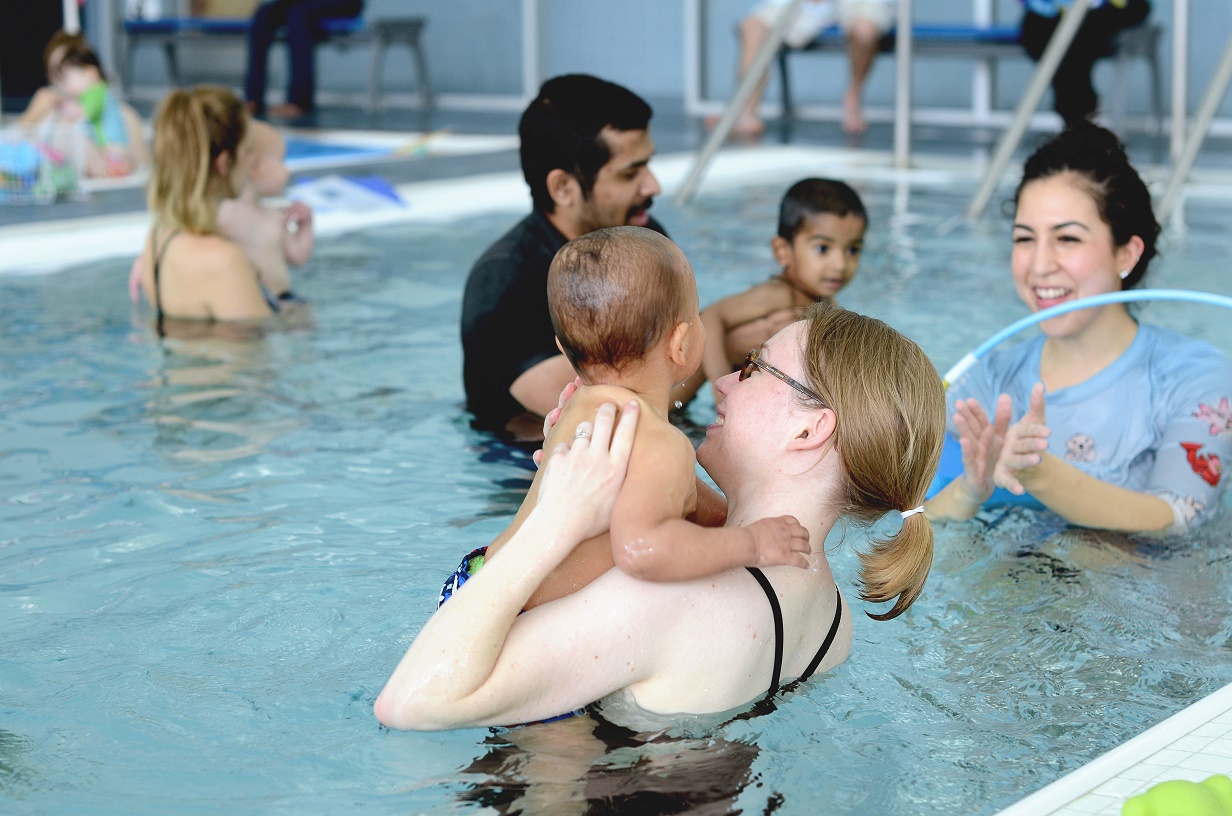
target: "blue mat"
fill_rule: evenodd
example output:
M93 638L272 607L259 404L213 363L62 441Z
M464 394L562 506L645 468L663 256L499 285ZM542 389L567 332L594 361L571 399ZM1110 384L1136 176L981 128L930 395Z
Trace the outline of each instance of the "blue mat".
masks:
M286 140L286 159L288 166L294 167L296 162L325 159L347 159L389 156L393 149L321 142L289 137Z

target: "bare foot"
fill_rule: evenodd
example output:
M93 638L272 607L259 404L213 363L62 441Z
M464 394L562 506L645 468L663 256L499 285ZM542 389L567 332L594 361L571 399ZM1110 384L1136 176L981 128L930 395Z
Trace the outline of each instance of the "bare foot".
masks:
M761 136L765 130L765 124L757 115L747 112L740 115L734 124L729 136L738 139L755 139ZM707 130L712 130L718 123L720 116L709 115L704 118L704 124Z
M765 132L765 125L762 119L755 114L746 112L740 115L733 126L730 136L738 138L751 139L759 137Z
M267 111L269 117L283 119L295 119L306 115L309 112L300 106L293 103L282 103L271 107Z
M867 129L867 123L863 117L859 93L849 88L844 96L843 107L842 129L845 134L852 135L863 134Z

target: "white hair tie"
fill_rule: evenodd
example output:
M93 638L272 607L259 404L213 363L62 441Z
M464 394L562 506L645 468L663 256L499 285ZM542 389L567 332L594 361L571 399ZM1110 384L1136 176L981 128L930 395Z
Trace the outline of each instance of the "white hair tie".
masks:
M922 505L907 511L900 511L901 516L904 520L913 515L924 512L924 506Z

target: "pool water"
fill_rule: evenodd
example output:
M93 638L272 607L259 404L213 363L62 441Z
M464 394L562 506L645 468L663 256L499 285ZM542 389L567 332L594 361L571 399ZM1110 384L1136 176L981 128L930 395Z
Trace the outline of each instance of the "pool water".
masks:
M530 479L525 455L472 430L463 411L457 321L462 283L471 259L517 217L495 214L447 226L404 225L323 242L295 286L313 305L310 321L256 341L190 340L159 343L125 297L126 262L109 262L40 277L0 277L0 811L30 813L436 813L496 809L531 812L746 812L900 814L991 814L1232 680L1232 512L1179 541L1072 530L1045 513L993 510L968 523L939 526L935 567L923 596L906 616L883 624L857 614L853 655L844 665L783 698L772 712L645 742L576 726L556 732L401 734L380 729L371 713L375 695L433 607L439 585L463 553L495 536L515 510ZM919 341L941 370L1024 311L1010 285L1008 225L1001 219L954 227L967 191L860 184L873 219L864 263L840 301L889 321ZM684 212L662 202L655 210L695 265L703 304L774 273L769 244L784 183L707 196ZM1226 293L1229 205L1206 201L1168 241L1151 284ZM1164 304L1142 308L1142 316L1204 338L1232 353L1232 320L1214 308ZM830 543L838 581L854 601L858 530ZM697 423L709 422L712 405L706 390L689 411Z

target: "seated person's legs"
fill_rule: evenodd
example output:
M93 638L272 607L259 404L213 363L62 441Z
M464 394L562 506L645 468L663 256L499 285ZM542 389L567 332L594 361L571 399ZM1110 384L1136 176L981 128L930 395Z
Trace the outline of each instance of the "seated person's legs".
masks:
M847 38L850 69L850 81L844 95L842 126L846 134L862 134L868 127L862 112L862 97L864 84L872 68L881 40L893 22L894 3L883 0L848 0L840 4L840 18Z
M292 0L271 0L260 5L256 10L250 23L249 36L248 64L245 85L246 105L250 113L259 113L264 112L268 55L278 31L285 23Z
M739 79L743 79L759 51L765 43L779 18L787 9L788 3L783 0L767 0L758 5L739 22L738 31L740 43ZM830 3L826 0L805 0L796 19L789 24L783 42L790 47L799 48L815 38L832 20ZM741 112L732 130L732 135L744 137L757 137L766 128L758 112L769 74L760 81ZM706 125L711 128L717 123L717 117L706 118Z

